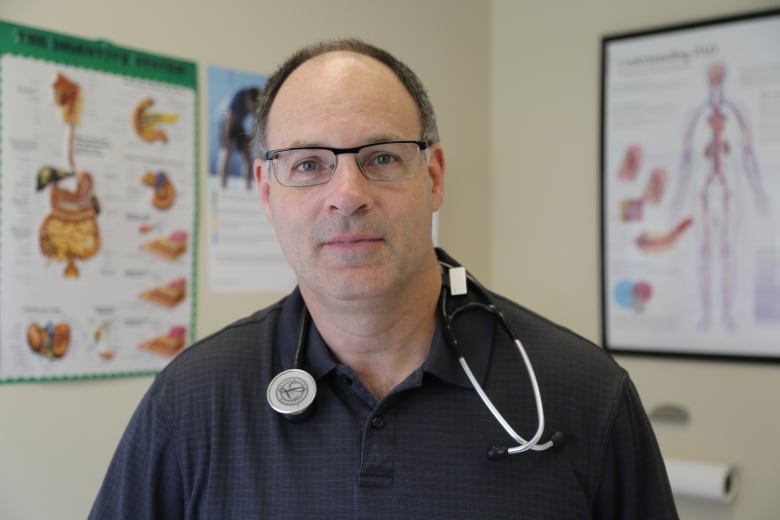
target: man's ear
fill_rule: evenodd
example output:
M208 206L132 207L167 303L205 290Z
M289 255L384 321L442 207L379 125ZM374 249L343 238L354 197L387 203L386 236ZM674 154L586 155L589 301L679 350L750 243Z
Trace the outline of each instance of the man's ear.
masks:
M444 201L444 180L446 164L443 148L438 142L430 145L429 149L428 174L431 180L432 190L432 206L434 212L440 209Z
M269 174L265 170L266 163L261 158L255 159L253 168L254 176L260 195L266 217L269 222L273 224L272 212L270 206L270 184L268 180Z

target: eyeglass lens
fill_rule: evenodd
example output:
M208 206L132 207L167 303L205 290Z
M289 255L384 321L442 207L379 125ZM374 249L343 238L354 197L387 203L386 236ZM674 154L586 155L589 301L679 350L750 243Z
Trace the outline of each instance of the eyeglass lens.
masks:
M356 156L357 164L365 177L373 181L395 182L405 180L415 176L419 169L421 154L419 146L413 142L371 144L359 149ZM336 169L338 159L336 153L329 149L312 147L280 151L273 156L272 163L274 174L279 182L284 185L298 187L311 186L328 182Z

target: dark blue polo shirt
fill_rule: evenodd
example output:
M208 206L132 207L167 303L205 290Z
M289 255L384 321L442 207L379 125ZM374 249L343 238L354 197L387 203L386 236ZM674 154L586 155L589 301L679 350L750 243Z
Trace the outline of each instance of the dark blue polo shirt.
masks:
M303 366L318 380L316 410L304 423L290 423L266 405L266 386L277 372L292 365L303 303L297 291L281 302L231 325L186 349L157 377L135 413L121 441L89 518L167 519L182 518L217 519L423 519L677 519L664 467L653 433L631 380L602 349L497 295L495 299L524 344L537 372L547 420L543 441L559 430L566 437L563 445L552 450L523 453L492 462L485 454L492 445L514 445L475 393L439 330L435 335L429 357L421 367L378 403L349 369L335 362L315 327L311 327ZM456 319L455 329L471 369L514 429L527 440L537 428L537 418L528 376L515 347L489 312L471 311Z

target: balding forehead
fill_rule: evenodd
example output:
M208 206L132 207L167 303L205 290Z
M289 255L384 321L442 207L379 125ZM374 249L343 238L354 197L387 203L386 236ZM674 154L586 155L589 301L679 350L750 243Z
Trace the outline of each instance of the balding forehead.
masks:
M374 58L366 55L350 51L332 51L318 55L308 60L295 69L281 86L280 90L295 76L304 76L315 75L319 80L334 79L350 74L359 74L385 76L395 79L399 84L403 85L392 70L385 64Z
M320 128L338 128L342 131L351 124L357 133L361 128L368 134L363 137L370 139L375 137L392 138L419 139L422 134L421 114L415 100L401 81L389 67L374 58L350 51L331 51L306 61L293 71L280 87L270 110L266 129L267 137L274 141L270 146L289 146L294 142L322 142L322 134L315 140L306 138L317 133ZM289 134L294 127L296 131L294 136Z

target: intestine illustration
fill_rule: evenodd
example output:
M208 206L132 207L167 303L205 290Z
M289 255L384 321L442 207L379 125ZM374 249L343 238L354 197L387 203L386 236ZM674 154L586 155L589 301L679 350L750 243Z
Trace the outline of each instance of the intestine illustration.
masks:
M100 208L98 200L94 192L94 179L88 171L77 172L74 157L74 139L75 129L79 122L83 100L79 85L68 78L62 73L58 73L52 85L54 92L54 101L60 110L63 121L66 125L66 154L67 168L60 168L53 166L44 166L38 171L35 190L40 191L50 186L51 211L45 218L39 229L39 243L42 254L58 262L65 261L66 265L63 276L76 278L80 275L75 259L85 260L96 254L100 249L100 236L97 218ZM76 187L72 189L64 187L65 179L75 178Z

